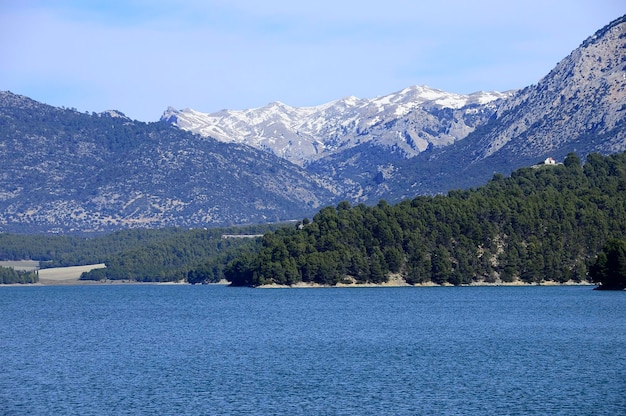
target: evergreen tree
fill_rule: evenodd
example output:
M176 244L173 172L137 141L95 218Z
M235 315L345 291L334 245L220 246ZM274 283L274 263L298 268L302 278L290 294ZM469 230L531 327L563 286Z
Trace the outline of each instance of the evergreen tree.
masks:
M613 239L609 241L598 255L592 266L590 267L589 274L593 282L600 284L599 289L608 290L621 290L626 289L626 240Z
M452 265L450 259L450 255L447 249L443 245L439 245L435 250L432 255L431 262L432 271L432 275L431 279L434 283L441 284L446 283L452 274Z

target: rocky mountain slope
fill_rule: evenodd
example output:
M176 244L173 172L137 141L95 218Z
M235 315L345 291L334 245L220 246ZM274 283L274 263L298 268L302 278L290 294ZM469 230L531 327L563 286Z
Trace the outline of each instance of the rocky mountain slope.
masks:
M551 156L560 161L571 151L583 157L592 152L607 154L626 150L626 16L622 16L598 31L584 42L535 85L524 88L511 97L501 102L494 116L461 141L445 148L425 153L396 165L388 181L371 192L370 197L385 197L393 200L421 193L444 192L449 189L470 187L486 181L495 173L507 174L520 167L531 165Z
M0 231L103 231L123 228L177 226L194 227L279 221L308 215L335 197L332 186L287 161L248 146L222 143L210 138L203 138L162 123L143 123L131 120L117 112L90 114L52 107L9 92L1 92L0 98Z
M400 150L405 157L412 157L431 146L445 146L465 137L494 113L497 100L511 96L514 92L479 92L468 95L453 94L423 86L414 86L395 93L373 99L361 99L349 97L318 106L302 108L292 107L279 102L272 103L264 107L240 111L226 110L215 113L204 113L189 109L179 111L171 108L165 111L162 120L189 131L226 142L243 143L272 153L300 165L323 158L365 143Z
M495 119L481 135L480 142L483 146L474 154L477 159L488 157L508 146L516 149L512 153L522 156L554 151L592 135L598 138L607 137L601 143L587 144L595 151L614 152L623 150L626 137L626 132L623 128L626 114L626 16L616 20L586 40L537 84L526 88L500 106L495 115ZM586 145L581 143L576 147L583 149Z

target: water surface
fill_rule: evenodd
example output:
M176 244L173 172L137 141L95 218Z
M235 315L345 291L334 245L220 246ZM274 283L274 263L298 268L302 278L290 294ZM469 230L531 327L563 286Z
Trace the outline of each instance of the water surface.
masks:
M213 286L105 285L101 286L9 287L0 289L0 348L3 356L0 371L0 407L9 415L78 414L82 415L197 414L303 415L524 414L626 414L626 292L597 292L588 287L486 287L281 289L267 290Z

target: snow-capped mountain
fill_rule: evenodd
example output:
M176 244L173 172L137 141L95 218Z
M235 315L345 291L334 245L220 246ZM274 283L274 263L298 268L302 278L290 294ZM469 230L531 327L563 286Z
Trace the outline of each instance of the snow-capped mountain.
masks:
M467 95L450 93L424 86L413 86L388 95L371 99L348 97L314 107L291 107L278 101L259 108L244 110L225 110L214 113L204 113L191 109L177 110L170 107L164 113L161 119L185 130L226 142L237 142L265 150L300 165L364 143L370 143L402 150L407 157L414 156L430 146L443 146L464 138L495 112L497 100L511 96L514 92L479 92Z

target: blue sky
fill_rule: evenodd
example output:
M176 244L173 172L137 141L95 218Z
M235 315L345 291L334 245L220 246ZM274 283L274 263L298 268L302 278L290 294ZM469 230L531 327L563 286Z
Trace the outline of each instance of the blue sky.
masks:
M307 1L287 0L182 0L176 1L0 0L0 90L9 90L55 106L74 107L81 111L120 110L135 120L156 121L169 105L179 109L190 107L203 112L260 107L275 100L294 106L313 106L351 95L366 99L386 95L412 85L425 85L455 93L522 88L537 82L574 49L597 30L626 13L623 0L474 0L450 0L424 1L414 0L356 1L326 0Z

